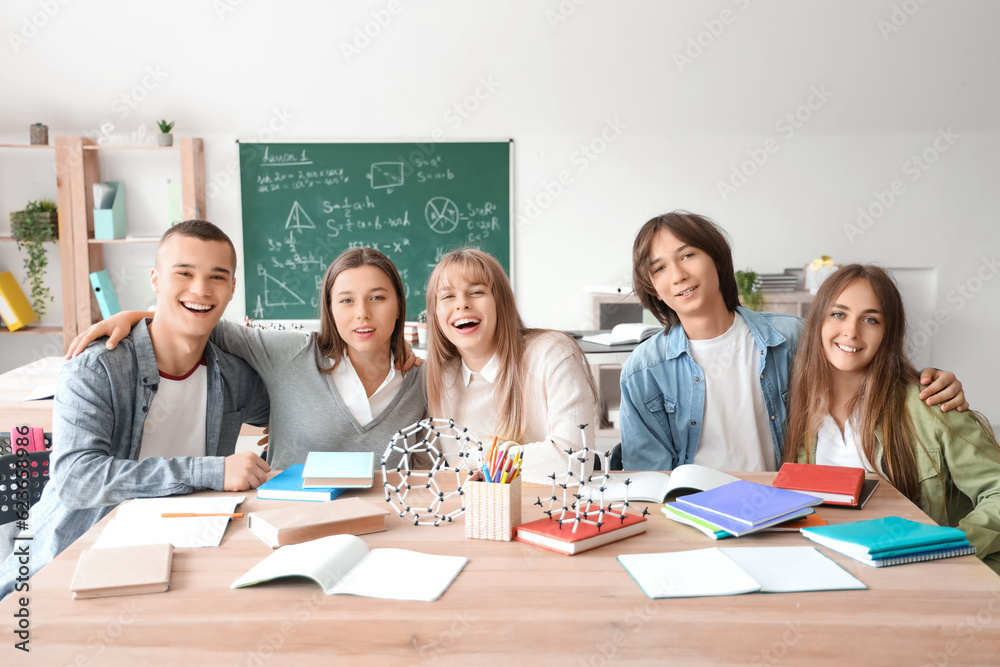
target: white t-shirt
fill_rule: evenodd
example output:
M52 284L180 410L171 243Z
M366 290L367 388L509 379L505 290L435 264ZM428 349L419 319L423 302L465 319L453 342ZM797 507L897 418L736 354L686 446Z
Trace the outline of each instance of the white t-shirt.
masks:
M366 425L385 410L398 393L403 383L402 374L395 371L394 358L390 356L390 366L388 374L373 394L369 397L357 372L346 353L345 353L333 373L334 384L343 401L359 424Z
M742 316L737 312L730 330L712 340L689 340L692 356L705 375L698 381L705 382L705 404L702 428L694 462L714 469L728 471L776 471L776 461L768 417L759 380L760 352Z
M816 464L862 468L869 472L874 472L874 469L863 454L860 439L854 428L853 419L848 419L845 424L844 432L842 434L834 418L829 414L824 417L817 432Z
M174 458L179 457L202 457L206 455L207 371L206 360L202 359L193 369L183 376L173 376L160 372L160 380L145 420L139 454L139 460L150 457Z

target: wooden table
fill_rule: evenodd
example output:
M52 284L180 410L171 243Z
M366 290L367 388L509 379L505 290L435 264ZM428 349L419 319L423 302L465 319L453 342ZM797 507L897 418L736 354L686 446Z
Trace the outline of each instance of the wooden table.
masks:
M57 383L59 371L63 363L62 357L46 357L0 375L0 431L7 432L14 424L26 424L42 428L47 432L51 432L53 403L52 399L28 401L23 400L27 395L37 388L48 385L54 387Z
M583 665L692 663L924 665L995 664L1000 660L1000 579L973 556L880 569L871 568L819 546L871 590L785 594L757 594L712 598L649 600L616 560L618 554L700 549L718 544L693 529L669 521L652 504L646 534L570 558L524 544L468 540L463 537L464 519L443 527L415 526L390 515L387 531L363 536L370 547L402 547L430 553L464 555L470 562L438 601L427 603L324 595L317 585L303 578L232 591L228 586L271 550L246 528L245 519L232 522L219 548L176 551L170 591L161 594L74 601L67 589L80 553L94 541L103 525L97 526L30 580L30 656L14 649L13 616L20 608L16 593L0 604L0 664L91 665L265 665L389 664L394 665L476 665L501 659L523 664ZM925 515L884 482L863 511L822 507L819 513L833 523L893 514L925 521ZM814 544L796 533L771 533L724 541L729 546ZM541 516L535 497L549 495L547 487L523 485L523 521ZM251 491L242 511L278 506L279 501L259 501ZM380 488L348 493L383 503ZM751 480L768 481L774 473L742 475Z

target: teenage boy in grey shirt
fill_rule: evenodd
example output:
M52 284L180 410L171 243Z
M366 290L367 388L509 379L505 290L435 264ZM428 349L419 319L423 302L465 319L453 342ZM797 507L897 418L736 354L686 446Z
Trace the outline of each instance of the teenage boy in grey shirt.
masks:
M159 302L153 319L136 327L113 351L96 344L65 366L60 375L53 416L53 448L50 465L51 478L37 505L32 508L28 528L14 542L13 551L0 566L0 600L13 591L30 592L29 578L125 499L189 493L205 489L235 491L257 488L271 469L255 452L234 452L241 424L267 425L269 412L267 392L256 373L242 360L224 353L209 343L209 335L234 294L236 258L233 242L217 226L205 221L186 221L167 230L160 242L150 280Z

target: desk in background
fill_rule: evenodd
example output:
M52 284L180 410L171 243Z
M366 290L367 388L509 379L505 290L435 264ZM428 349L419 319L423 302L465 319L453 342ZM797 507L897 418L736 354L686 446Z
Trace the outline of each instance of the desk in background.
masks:
M15 424L26 424L43 428L45 432L52 432L53 399L25 401L25 397L38 388L50 386L54 389L58 381L59 372L64 362L63 357L48 357L4 373L0 375L0 432L6 432ZM246 440L241 442L237 449L254 447L264 429L244 424L241 430L241 436L247 436ZM249 436L256 436L250 440Z
M25 401L25 397L38 388L51 386L54 390L63 361L62 357L48 357L7 372L0 375L0 431L7 432L14 424L26 424L37 427L41 427L47 432L51 432L53 399Z
M1000 579L973 556L876 569L822 547L817 547L867 585L871 590L650 600L616 560L616 555L720 547L816 545L796 533L767 533L714 542L695 530L669 521L652 504L646 534L569 558L525 544L464 539L464 517L445 527L417 526L390 515L387 531L362 536L370 547L396 547L468 557L467 566L437 602L427 603L325 595L311 580L290 580L233 591L229 585L272 551L247 530L245 519L232 522L219 548L175 551L170 591L161 594L73 601L68 588L79 554L95 540L107 518L30 580L31 655L13 650L15 595L0 603L0 664L91 665L327 665L332 664L477 665L503 661L518 665L703 664L996 664L1000 643ZM929 521L915 506L884 482L864 510L820 507L820 513L832 523L890 515ZM534 498L549 495L549 488L524 484L522 519L541 517ZM284 504L277 501L260 501L249 491L242 512ZM382 490L378 488L345 493L382 504ZM773 472L742 475L766 483Z

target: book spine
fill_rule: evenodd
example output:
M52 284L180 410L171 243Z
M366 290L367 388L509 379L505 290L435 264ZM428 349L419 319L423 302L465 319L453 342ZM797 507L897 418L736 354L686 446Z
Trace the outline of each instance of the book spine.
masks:
M880 559L862 560L864 562L875 567L885 567L940 559L960 556L975 555L975 547L970 546L951 549L910 554L901 556Z

